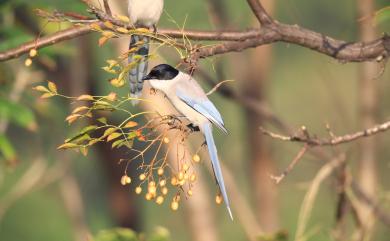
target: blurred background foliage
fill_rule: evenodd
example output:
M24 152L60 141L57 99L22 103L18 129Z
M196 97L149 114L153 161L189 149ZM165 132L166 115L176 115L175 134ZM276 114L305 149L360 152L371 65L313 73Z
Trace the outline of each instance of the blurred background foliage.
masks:
M115 90L107 81L110 76L101 69L107 59L116 58L115 53L118 43L122 42L125 51L128 39L118 39L101 48L97 46L97 33L42 49L31 67L24 67L25 56L0 64L0 156L4 161L0 161L0 240L26 240L30 241L53 240L72 240L81 232L87 230L96 236L96 241L134 240L191 240L186 219L190 219L183 210L171 212L167 204L161 207L134 196L133 186L122 187L118 179L121 169L115 162L125 153L114 153L104 146L98 147L86 157L76 153L57 151L57 146L84 124L69 127L64 121L70 110L69 102L58 99L48 101L39 99L31 87L46 80L55 81L61 91L74 96L86 93L105 94ZM304 48L284 43L273 44L273 54L268 77L264 86L264 97L274 112L293 127L304 125L312 132L321 136L326 135L325 123L329 123L335 133L342 134L359 130L358 95L358 70L361 64L342 64L330 58ZM274 17L282 22L295 23L333 37L351 41L358 39L358 19L356 1L328 1L289 0L275 2ZM67 28L69 24L48 23L34 14L34 9L69 11L85 14L85 5L78 0L0 0L0 52L40 36ZM230 133L227 137L216 134L221 158L234 173L239 188L254 208L255 204L253 197L254 187L250 180L250 152L248 145L248 133L258 130L247 130L245 110L235 102L215 94L211 97L221 111ZM280 226L293 238L300 206L309 182L323 163L308 154L281 185L277 186ZM179 1L165 0L166 14L162 16L159 26L177 28L176 24L191 29L211 29L215 28L206 16L207 8L206 1ZM334 225L337 197L334 183L330 181L321 189L312 214L309 230L315 230L310 240L332 240L330 231ZM224 77L237 80L232 86L237 92L242 90L241 83L249 76L256 76L257 72L247 68L250 50L243 53L229 54L230 62L226 55L202 61L202 68L215 78L216 74L210 63L222 62ZM379 200L389 209L390 197L390 163L389 134L378 136L378 153ZM296 154L299 149L298 145L265 139L277 172L283 169ZM253 27L254 19L245 1L225 0L230 22L237 28ZM217 226L222 240L246 240L242 226L229 220L222 206L216 206ZM380 96L378 120L384 120L390 116L388 105L390 101L390 74L388 68L378 80ZM371 23L378 28L378 33L390 31L389 11L380 11ZM355 143L339 147L347 153L349 162L354 170L359 147ZM390 230L378 222L374 240L387 240L390 235ZM177 56L164 48L159 59L174 63L178 62ZM146 239L126 229L101 230L119 226L130 227L138 232L148 234ZM376 0L377 10L388 6L388 0ZM207 174L207 181L210 187L214 187L213 178ZM126 94L128 89L122 88L119 93ZM126 5L125 1L117 0L119 5ZM157 228L162 225L167 229Z

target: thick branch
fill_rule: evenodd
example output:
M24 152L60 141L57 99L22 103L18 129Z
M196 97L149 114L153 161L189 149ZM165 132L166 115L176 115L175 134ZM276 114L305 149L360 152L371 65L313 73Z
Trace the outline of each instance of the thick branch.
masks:
M386 35L370 42L348 42L334 39L319 33L294 25L290 25L273 22L272 24L264 26L260 29L256 29L240 31L187 31L167 29L160 29L156 36L161 37L167 36L173 38L182 39L184 35L187 39L195 40L214 41L225 41L225 42L207 47L203 46L198 46L198 48L190 58L193 62L199 59L232 52L237 52L276 42L285 42L299 45L327 55L344 62L359 62L385 59L389 57L390 49L390 37ZM0 61L3 61L18 57L23 54L34 48L40 48L58 43L58 42L78 37L94 31L88 25L81 27L74 27L22 45L16 48L5 51L0 53ZM97 23L104 27L102 21L110 21L117 26L131 28L124 23L108 15L102 11L95 12L94 12L102 22ZM256 5L257 0L249 1L257 9L260 5ZM260 10L260 13L267 14ZM262 14L262 18L267 19Z

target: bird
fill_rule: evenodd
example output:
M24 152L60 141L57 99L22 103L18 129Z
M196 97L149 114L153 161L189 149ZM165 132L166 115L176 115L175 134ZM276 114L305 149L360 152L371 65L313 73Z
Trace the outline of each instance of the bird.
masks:
M227 132L221 115L215 106L209 99L197 81L191 76L167 64L160 64L151 69L151 70L147 75L143 77L144 81L148 80L153 89L158 90L164 93L176 110L190 122L189 127L199 131L203 133L207 145L208 151L210 157L215 178L218 185L231 219L233 220L233 217L225 187L224 181L215 143L213 137L212 128L213 124L225 133Z
M137 99L140 95L143 88L143 82L142 78L147 72L148 66L148 62L147 58L149 54L149 47L150 39L148 36L136 35L132 35L129 46L129 50L128 63L138 62L133 68L129 70L130 96ZM164 4L164 0L128 0L128 11L130 22L135 28L146 28L148 29L153 28L156 33L156 26L161 16L163 9ZM135 46L138 50L133 53L130 53ZM136 99L132 101L133 105L137 104L138 102ZM140 55L143 58L139 59Z

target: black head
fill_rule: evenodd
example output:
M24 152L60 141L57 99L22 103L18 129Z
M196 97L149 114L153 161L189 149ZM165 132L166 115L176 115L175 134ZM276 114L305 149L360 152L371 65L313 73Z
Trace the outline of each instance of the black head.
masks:
M157 79L158 80L170 80L176 77L179 73L179 71L173 67L167 64L162 64L155 66L150 72L149 74L143 77L143 80Z

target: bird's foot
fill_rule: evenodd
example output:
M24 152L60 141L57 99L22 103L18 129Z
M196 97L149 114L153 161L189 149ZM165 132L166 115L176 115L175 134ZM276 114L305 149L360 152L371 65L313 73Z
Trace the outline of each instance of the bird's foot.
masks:
M157 28L156 24L153 24L152 28L153 26L153 33L156 34L157 34Z
M168 115L163 117L165 118L163 119L167 120L167 124L170 126L176 126L176 124L178 121L180 125L182 123L180 119L177 116L173 115Z
M194 125L195 124L191 123L186 126L190 129L191 132L196 132L200 131L199 127Z

